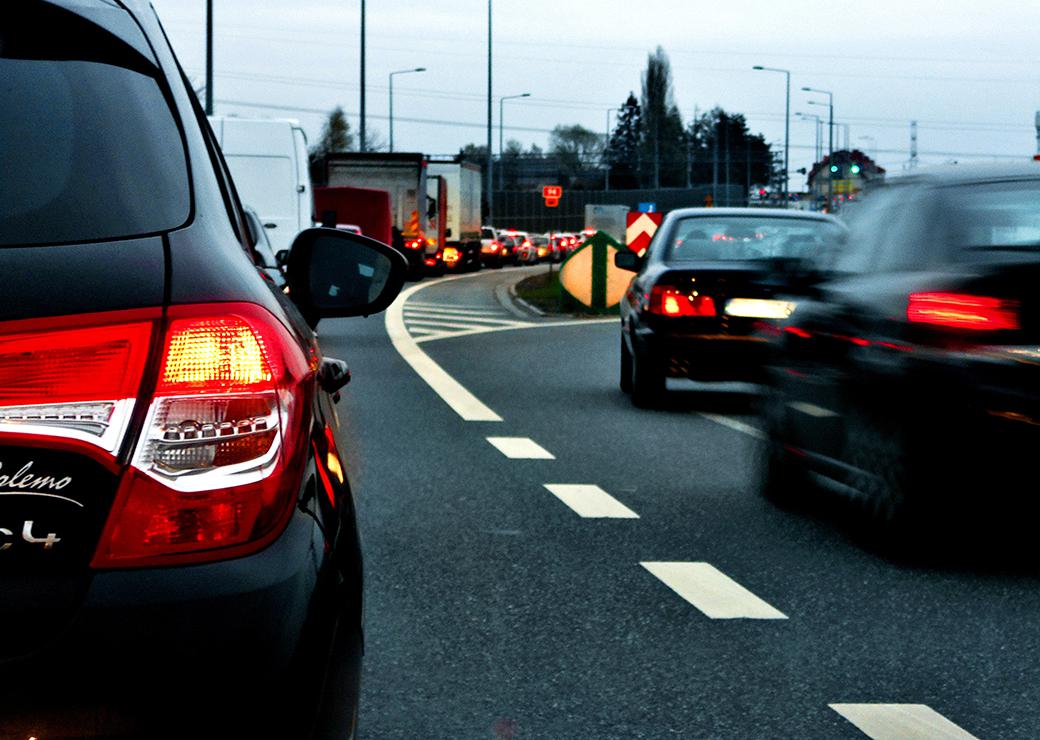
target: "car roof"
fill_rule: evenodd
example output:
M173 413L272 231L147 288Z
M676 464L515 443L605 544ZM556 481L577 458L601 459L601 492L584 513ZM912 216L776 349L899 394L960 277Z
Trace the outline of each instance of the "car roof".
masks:
M957 185L1007 180L1040 179L1040 162L1024 158L1022 161L995 163L982 163L948 164L924 167L911 173L900 175L887 179L885 185L923 184L936 186Z
M696 207L698 208L684 208L672 210L668 215L670 219L685 217L746 217L803 219L838 222L836 218L827 214L797 209L763 208L747 207L707 208Z

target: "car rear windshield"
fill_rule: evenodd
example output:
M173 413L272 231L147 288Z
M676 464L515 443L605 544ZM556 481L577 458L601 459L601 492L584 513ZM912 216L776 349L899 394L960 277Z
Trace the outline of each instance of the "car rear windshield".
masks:
M806 258L840 242L844 234L842 227L828 221L804 218L739 216L725 217L709 217L686 217L676 223L672 238L666 246L663 259L667 261L696 261L747 260L781 258Z
M51 9L45 23L33 13L7 16L0 32L0 245L33 245L93 241L134 236L168 230L183 224L191 211L188 171L181 135L150 63L113 35L69 12Z
M998 256L1002 254L1034 253L1040 258L1040 179L1009 182L962 185L945 188L943 194L943 216L949 235L949 243L960 251L962 256L971 259L987 254Z

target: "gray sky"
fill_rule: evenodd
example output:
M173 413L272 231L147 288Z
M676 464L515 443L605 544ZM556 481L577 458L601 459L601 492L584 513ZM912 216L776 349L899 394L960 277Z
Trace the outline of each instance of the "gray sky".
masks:
M803 85L833 91L836 121L849 123L852 145L874 155L891 172L900 172L909 154L909 120L918 119L920 162L1032 156L1035 149L1034 114L1040 107L1040 3L1027 0L876 0L869 2L734 0L727 2L495 0L494 141L498 147L498 96L530 92L532 98L505 102L505 138L545 146L553 125L579 123L599 132L607 128L607 110L621 104L631 89L638 94L647 53L660 44L671 57L676 100L685 119L714 104L747 116L749 127L783 148L784 75L751 70L755 64L792 70L791 169L807 166L813 161L814 125L794 118L794 111L827 115L827 108L806 104L827 97L801 92ZM359 1L215 0L216 112L300 119L312 140L318 136L325 111L342 104L356 131L359 102ZM439 154L455 153L464 144L486 140L486 56L487 2L472 0L400 0L394 3L367 0L368 128L388 138L388 72L425 65L428 72L394 77L395 149ZM152 0L183 64L196 84L204 83L205 0ZM220 100L282 107L257 108ZM793 174L793 189L804 181Z

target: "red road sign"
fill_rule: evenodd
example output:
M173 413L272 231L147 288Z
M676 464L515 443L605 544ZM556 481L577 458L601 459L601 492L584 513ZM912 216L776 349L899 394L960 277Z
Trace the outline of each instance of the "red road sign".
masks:
M663 213L628 212L626 220L626 241L628 248L642 255L646 250L653 236L663 219Z
M545 206L550 208L554 208L559 206L559 197L545 197Z
M557 200L562 197L562 186L544 186L542 192L543 198L547 200L555 198Z

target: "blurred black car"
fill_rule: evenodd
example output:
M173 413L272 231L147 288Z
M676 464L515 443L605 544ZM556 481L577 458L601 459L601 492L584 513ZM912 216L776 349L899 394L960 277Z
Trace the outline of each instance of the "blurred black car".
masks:
M643 258L628 250L617 253L615 263L618 267L638 271L620 305L621 329L620 387L639 406L648 406L660 401L668 376L706 381L735 380L757 381L762 375L766 341L755 333L757 323L785 318L791 309L790 302L776 298L776 287L786 283L773 280L777 275L838 244L844 236L844 227L833 217L801 211L739 208L721 209L690 208L673 211L663 221Z
M788 504L802 499L810 482L862 503L876 533L907 534L920 514L975 513L1033 501L1033 459L1040 435L1040 164L1024 163L1018 167L945 167L894 180L866 197L851 217L848 245L825 269L825 279L794 298L798 306L774 339L765 421L768 438L762 482L765 495Z
M370 239L326 228L301 231L289 254L286 274L294 302L264 277L242 207L211 129L149 5L111 0L24 1L0 9L0 269L7 279L0 311L0 737L303 737L353 734L362 643L362 561L353 498L338 437L335 395L350 377L343 362L323 357L312 328L323 317L369 314L386 307L402 286L406 265L400 254Z

